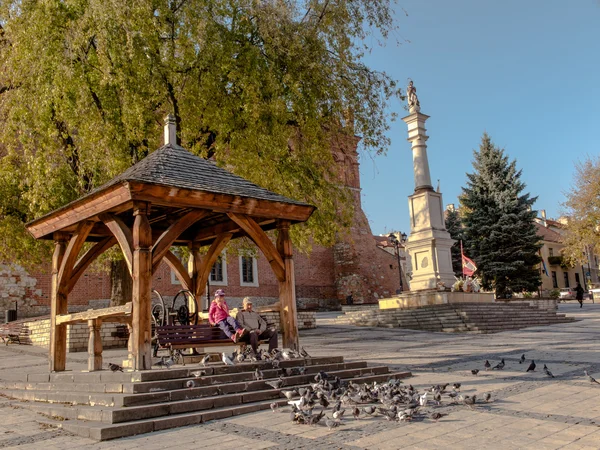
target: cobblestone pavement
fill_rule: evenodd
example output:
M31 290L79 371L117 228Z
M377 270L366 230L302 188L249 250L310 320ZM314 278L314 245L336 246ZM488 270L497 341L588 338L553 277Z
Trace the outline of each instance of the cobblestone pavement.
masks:
M286 407L276 412L260 412L204 424L100 443L45 426L41 416L19 407L19 403L0 397L0 448L37 449L136 449L197 448L240 449L468 449L485 448L516 449L600 449L600 385L592 385L583 374L584 368L600 381L600 305L586 304L582 310L578 304L561 304L559 309L582 320L577 322L487 335L446 334L394 329L373 329L326 325L300 333L302 345L314 356L343 355L349 360L363 360L413 372L414 377L404 381L420 389L438 383L462 383L461 392L466 395L492 393L492 400L471 409L463 405L452 405L445 401L439 411L449 414L437 422L429 419L407 423L388 422L379 417L344 420L339 428L330 430L322 424L313 427L291 424ZM0 380L5 373L47 371L46 352L36 348L13 345L0 347ZM68 368L85 368L87 353L69 354ZM483 371L483 363L487 359L496 364L502 357L507 361L504 371ZM105 351L105 360L121 360L125 352L121 350ZM538 367L534 373L524 372L532 358ZM557 376L550 380L542 371L543 363ZM527 364L519 364L518 359L523 352L527 358ZM478 376L472 375L470 369L482 369Z

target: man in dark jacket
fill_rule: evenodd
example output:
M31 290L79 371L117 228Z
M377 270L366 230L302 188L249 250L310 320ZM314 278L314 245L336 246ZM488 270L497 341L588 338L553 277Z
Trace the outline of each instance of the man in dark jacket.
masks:
M575 289L576 295L576 299L580 304L580 308L582 308L583 302L583 298L584 290L580 284L581 283L577 283L577 287Z
M277 332L274 328L268 327L266 321L257 313L252 308L252 300L247 296L243 301L243 310L239 311L236 317L237 322L248 331L249 342L255 354L257 354L259 340L268 340L269 344L269 352L276 348L278 340L277 336Z

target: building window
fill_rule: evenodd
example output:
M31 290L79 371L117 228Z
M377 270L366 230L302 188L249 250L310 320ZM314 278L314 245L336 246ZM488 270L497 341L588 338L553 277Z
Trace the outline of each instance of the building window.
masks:
M553 249L554 248L549 248L548 251L549 256L552 256L550 257L554 256Z
M568 272L563 272L565 287L570 287L569 280Z
M551 271L552 279L553 288L558 288L557 275L556 271Z
M579 273L575 273L575 280L576 284L581 284Z
M258 286L257 262L256 258L249 256L240 256L239 260L240 274L240 286Z
M212 285L227 286L227 264L226 259L223 254L218 257L218 259L213 265L211 270L209 283Z

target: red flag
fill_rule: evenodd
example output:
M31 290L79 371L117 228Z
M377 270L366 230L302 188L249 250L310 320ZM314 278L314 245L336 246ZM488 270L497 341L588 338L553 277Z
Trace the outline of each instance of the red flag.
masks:
M473 260L472 260L464 255L462 245L462 240L461 243L461 252L462 266L463 276L473 276L473 275L477 269L477 267Z

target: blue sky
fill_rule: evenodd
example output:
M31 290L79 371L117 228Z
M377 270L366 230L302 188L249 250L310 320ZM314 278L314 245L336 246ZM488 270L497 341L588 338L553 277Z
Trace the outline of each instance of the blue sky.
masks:
M575 163L600 152L600 0L501 0L398 0L395 10L398 30L385 47L376 47L366 60L372 68L385 71L406 86L407 77L414 80L423 113L431 116L426 125L429 137L428 152L432 182L435 187L439 178L444 202L458 204L458 197L466 181L466 172L472 172L473 149L478 148L482 132L487 131L496 145L504 149L511 159L516 159L528 192L539 197L534 208L547 210L548 217L559 217L565 192L569 190L573 180ZM373 158L361 154L362 203L374 233L379 234L395 230L409 232L408 197L413 191L412 156L405 123L399 119L392 124L389 134L392 142L388 155ZM397 101L392 107L401 117L408 114Z

